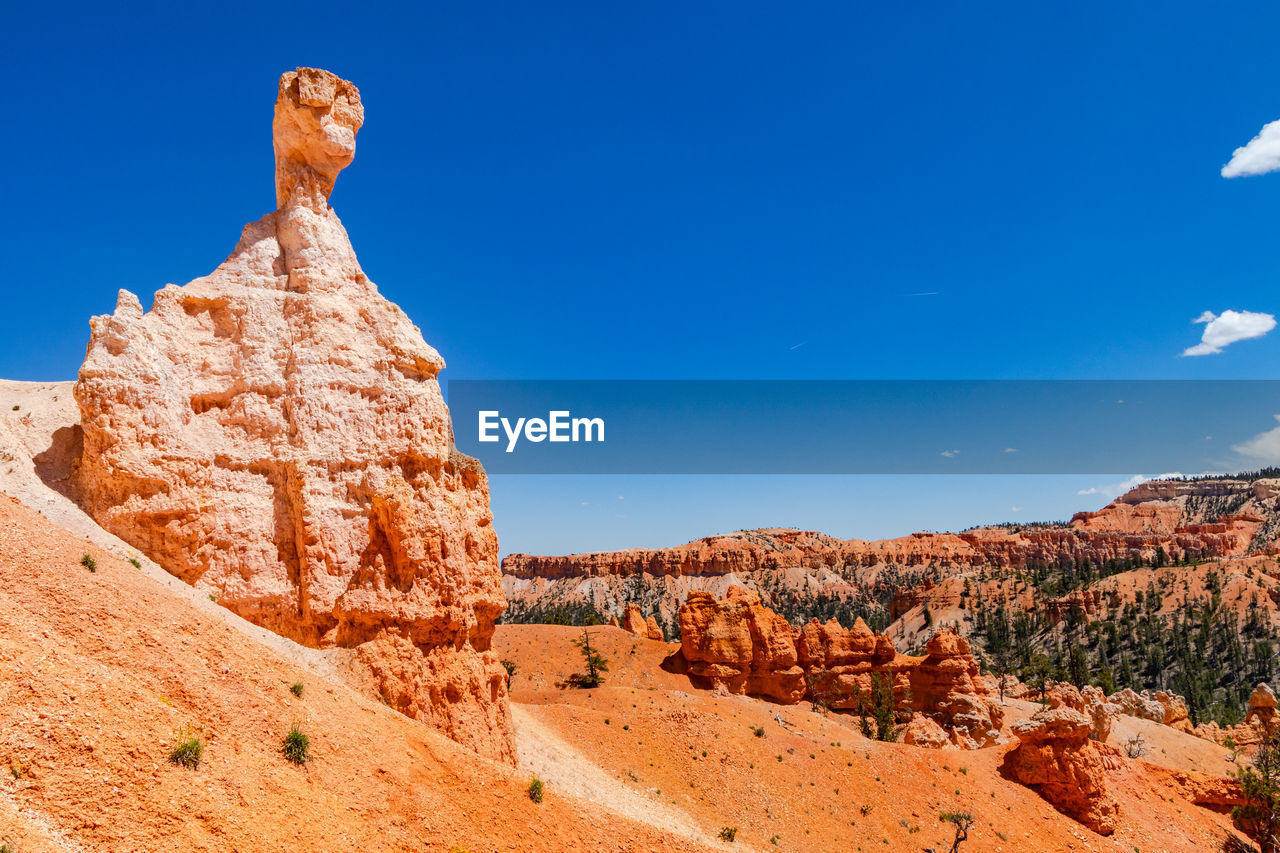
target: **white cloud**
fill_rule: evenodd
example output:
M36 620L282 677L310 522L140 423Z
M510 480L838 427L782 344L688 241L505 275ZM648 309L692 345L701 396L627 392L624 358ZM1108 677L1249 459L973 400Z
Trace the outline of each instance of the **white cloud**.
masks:
M1129 491L1144 482L1163 479L1174 478L1182 476L1179 472L1167 472L1155 476L1137 475L1120 482L1087 488L1078 491L1077 495L1100 495L1110 498L1114 498Z
M1008 447L1004 448L1004 453L1014 453L1018 452L1016 448Z
M1250 462L1264 466L1280 464L1280 426L1263 432L1240 444L1232 446L1232 450L1247 458ZM1276 415L1276 420L1280 422L1280 415Z
M1220 353L1226 346L1241 340L1261 337L1276 327L1276 321L1274 315L1258 312L1226 310L1219 316L1210 311L1205 311L1192 322L1205 325L1201 343L1187 349L1183 352L1183 356L1197 356Z
M941 452L942 457L952 458L960 454L960 450L947 450Z
M1018 506L1014 506L1010 507L1010 512L1018 513L1022 512L1023 508Z
M1222 169L1221 173L1224 178L1258 175L1280 170L1280 119L1264 125L1261 131L1246 145L1235 150L1231 159Z

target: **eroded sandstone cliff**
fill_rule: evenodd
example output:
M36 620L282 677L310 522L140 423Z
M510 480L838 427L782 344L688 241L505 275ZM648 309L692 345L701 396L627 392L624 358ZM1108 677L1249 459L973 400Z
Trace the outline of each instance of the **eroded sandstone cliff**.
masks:
M84 450L75 478L79 498L97 521L181 578L215 594L220 605L305 645L354 647L385 702L489 756L514 761L503 669L489 649L495 621L504 608L485 472L476 461L455 452L451 423L436 378L445 363L400 308L383 298L361 269L344 228L327 201L337 175L352 159L364 114L357 87L325 71L301 67L280 79L273 124L278 209L246 227L232 255L208 276L159 290L148 313L133 294L121 290L114 314L93 318L91 339L75 390L83 425Z
M889 579L904 593L892 603L890 617L895 619L930 596L932 585L947 577L975 570L1133 560L1151 564L1160 555L1203 559L1275 552L1280 525L1280 479L1224 479L1193 481L1161 481L1142 484L1097 512L1078 512L1069 523L993 526L952 533L918 533L886 541L844 540L811 531L763 529L706 537L680 546L552 556L510 554L502 561L503 585L515 619L526 616L536 622L545 612L587 604L607 617L620 613L627 602L639 595L670 624L689 591L700 590L722 597L733 583L756 588L773 607L795 598L799 612L823 599L853 601L873 593ZM1072 602L1064 600L1056 606L1068 610Z

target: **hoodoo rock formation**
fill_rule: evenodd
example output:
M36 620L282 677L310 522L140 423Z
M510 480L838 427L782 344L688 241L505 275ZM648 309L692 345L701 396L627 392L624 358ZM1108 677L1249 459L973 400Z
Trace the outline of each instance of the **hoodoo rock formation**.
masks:
M980 677L967 641L952 630L941 630L929 641L924 658L898 654L889 635L875 634L860 618L847 630L833 620L822 624L814 619L796 631L782 617L761 604L757 593L734 585L723 602L704 592L693 592L680 611L681 648L668 659L667 667L686 672L696 686L764 697L783 703L794 703L806 698L833 709L870 709L878 679L889 679L899 722L908 723L907 740L920 745L977 748L995 743L1004 714ZM920 714L930 722L913 719Z
M1118 811L1117 802L1107 789L1105 774L1108 765L1119 766L1120 758L1110 747L1091 741L1092 723L1083 713L1063 705L1038 711L1032 718L1012 724L1020 743L1005 756L1009 770L1018 781L1035 789L1059 810L1103 836L1115 831Z
M719 602L708 593L694 592L680 611L682 642L680 655L694 681L709 687L726 689L730 692L764 697L785 703L797 703L805 694L804 670L799 666L795 639L788 621L762 605L757 593L738 587L731 587L725 601Z
M121 290L114 314L97 317L74 393L82 415L84 450L75 479L80 501L99 523L186 581L215 594L220 605L305 645L354 647L385 702L490 757L514 761L503 669L489 649L495 620L504 608L485 472L476 461L454 451L451 422L436 377L445 363L404 313L381 295L361 269L343 226L327 201L337 175L352 160L364 110L356 86L325 71L301 67L280 79L273 126L278 209L246 227L233 253L210 276L160 290L146 314L136 296Z

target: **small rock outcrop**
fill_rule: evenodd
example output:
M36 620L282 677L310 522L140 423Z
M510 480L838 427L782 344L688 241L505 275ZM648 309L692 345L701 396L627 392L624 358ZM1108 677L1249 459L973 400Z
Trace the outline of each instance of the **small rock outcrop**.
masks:
M639 636L645 636L647 632L646 622L641 607L634 603L628 603L618 620L619 627L631 634Z
M847 630L833 620L823 623L814 620L794 630L785 619L761 604L758 594L732 585L720 603L708 592L693 592L680 610L681 649L669 658L670 668L687 673L696 686L764 697L789 704L805 698L828 708L843 710L871 710L877 683L892 690L897 721L908 725L902 736L917 745L977 748L997 742L1003 714L999 704L988 692L966 640L951 629L941 631L929 641L926 657L899 655L888 635L874 633L860 618Z
M761 604L758 593L734 586L728 589L726 601L718 602L710 593L692 592L679 614L682 636L681 650L688 673L696 685L769 698L786 703L798 702L805 694L804 670L799 666L791 627L786 620Z
M1248 708L1244 722L1250 724L1255 722L1260 723L1263 728L1268 730L1274 725L1278 703L1276 695L1269 685L1262 683L1256 686L1249 699Z
M1180 695L1161 690L1151 694L1151 698L1160 704L1163 710L1163 716L1161 722L1165 725L1187 733L1192 732L1186 700Z
M1257 747L1276 726L1277 708L1277 697L1268 684L1262 683L1256 685L1250 697L1244 721L1240 724L1222 728L1213 720L1195 727L1193 734L1201 738L1223 744L1228 742L1235 747L1244 749Z
M950 628L937 632L926 644L926 657L909 670L912 701L912 707L945 721L957 745L967 748L978 748L991 745L998 739L1004 712L997 700L988 693L985 682L979 678L979 667L972 655L968 640Z
M384 298L361 269L344 228L327 201L337 175L352 160L364 113L357 87L325 70L301 68L280 78L273 125L278 209L246 227L232 255L208 276L159 290L148 313L135 295L121 290L114 313L93 318L91 337L75 390L83 425L84 451L75 477L79 499L97 522L187 582L216 595L220 605L306 646L355 648L375 692L396 709L429 722L454 739L500 761L515 762L503 669L489 648L495 621L504 608L486 476L478 462L455 452L450 419L436 378L445 363L401 310Z
M1108 701L1119 707L1121 713L1142 719L1150 720L1159 723L1163 723L1165 718L1165 707L1159 702L1146 695L1137 693L1128 687L1111 695Z
M1008 769L1019 782L1033 788L1056 808L1099 834L1108 835L1115 831L1119 805L1107 789L1105 771L1109 763L1120 763L1112 749L1091 740L1092 723L1083 713L1066 706L1042 709L1029 719L1014 723L1012 729L1019 739L1019 745L1008 753L1005 760Z
M1089 720L1091 725L1090 738L1096 741L1106 742L1110 734L1113 718L1122 712L1119 706L1109 701L1101 689L1094 686L1086 686L1082 691L1068 683L1054 683L1045 690L1045 697L1051 709L1065 707L1079 712Z
M660 641L665 640L662 630L654 615L644 617L642 608L634 602L628 602L621 616L613 618L613 623L627 632L637 636Z

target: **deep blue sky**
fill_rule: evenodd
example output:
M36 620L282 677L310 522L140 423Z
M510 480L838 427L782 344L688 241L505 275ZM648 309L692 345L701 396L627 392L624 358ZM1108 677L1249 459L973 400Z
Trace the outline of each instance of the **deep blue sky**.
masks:
M367 110L355 164L340 176L333 198L369 275L406 310L447 360L449 378L1275 378L1280 332L1198 359L1177 356L1200 338L1196 315L1230 309L1275 313L1277 175L1224 181L1220 166L1280 111L1280 6L1255 2L1212 11L1199 4L708 4L420 4L413 10L317 4L198 8L9 5L5 12L0 233L4 233L7 310L0 320L0 377L28 379L72 378L83 355L89 315L109 311L120 286L141 294L209 272L231 250L242 226L273 207L270 119L278 74L299 64L326 67L358 84ZM667 543L727 528L783 523L867 536L1003 519L1015 504L1029 517L1097 506L1073 480L949 478L662 479L495 477L493 502L505 552Z

